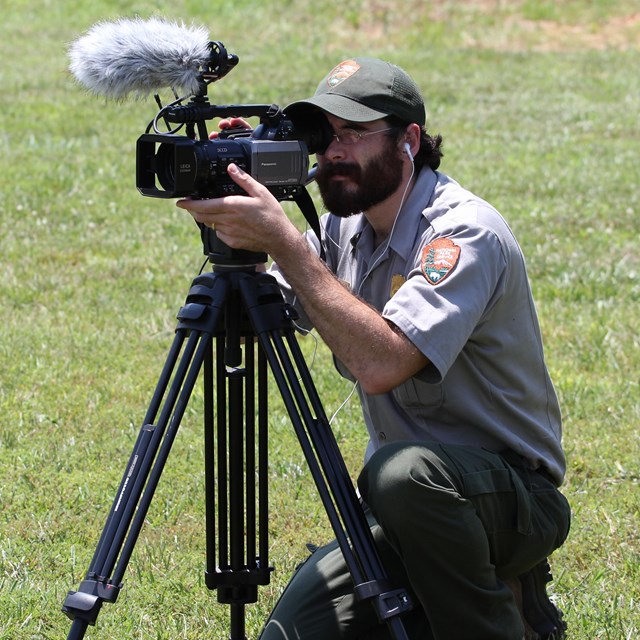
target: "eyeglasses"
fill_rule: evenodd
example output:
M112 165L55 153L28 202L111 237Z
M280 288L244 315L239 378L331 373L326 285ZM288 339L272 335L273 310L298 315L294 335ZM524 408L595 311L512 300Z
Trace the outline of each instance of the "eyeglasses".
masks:
M371 131L361 131L351 128L346 128L341 130L340 133L335 133L331 135L337 142L349 146L354 145L361 141L363 137L367 136L392 130L394 127L387 127L387 128Z

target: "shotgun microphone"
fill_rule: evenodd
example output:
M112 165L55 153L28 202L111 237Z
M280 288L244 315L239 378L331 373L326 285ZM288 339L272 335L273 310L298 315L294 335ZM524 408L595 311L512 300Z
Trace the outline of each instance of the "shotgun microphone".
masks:
M95 94L118 100L124 99L131 94L141 97L166 87L192 95L201 89L203 81L214 81L225 75L238 61L237 56L227 54L222 43L210 42L206 28L198 26L187 26L159 18L145 19L136 18L97 23L69 46L70 70L75 79Z

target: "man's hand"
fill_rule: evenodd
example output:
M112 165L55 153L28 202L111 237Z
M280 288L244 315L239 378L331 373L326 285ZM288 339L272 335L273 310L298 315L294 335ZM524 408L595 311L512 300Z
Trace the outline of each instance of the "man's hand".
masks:
M228 129L244 129L251 130L252 128L248 121L242 118L234 117L229 118L221 119L218 124L220 131L224 131ZM219 131L210 132L209 139L217 139L220 135Z
M218 238L233 249L243 249L256 252L266 252L275 259L280 251L286 247L286 238L293 234L297 237L299 233L295 227L288 219L280 204L267 188L234 164L229 164L228 173L235 183L245 191L247 195L234 195L210 199L194 199L188 198L177 201L176 205L189 211L196 221L216 229Z

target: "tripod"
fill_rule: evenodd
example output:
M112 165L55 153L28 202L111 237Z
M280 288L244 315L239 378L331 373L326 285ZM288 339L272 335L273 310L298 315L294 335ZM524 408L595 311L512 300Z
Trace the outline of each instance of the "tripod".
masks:
M207 567L205 577L207 588L217 590L218 601L230 606L230 640L245 640L245 605L256 602L258 587L270 582L268 538L268 429L267 374L270 366L354 584L357 599L371 601L380 623L386 623L393 638L401 640L407 637L400 615L413 606L405 590L391 588L375 548L373 538L294 333L292 309L286 305L275 278L255 268L266 261L266 255L232 251L212 235L215 252L208 255L214 271L197 276L179 313L175 336L85 579L76 591L67 593L62 609L72 621L67 640L81 640L89 625L94 625L103 603L115 603L122 586L122 579L201 369L204 382L204 428Z

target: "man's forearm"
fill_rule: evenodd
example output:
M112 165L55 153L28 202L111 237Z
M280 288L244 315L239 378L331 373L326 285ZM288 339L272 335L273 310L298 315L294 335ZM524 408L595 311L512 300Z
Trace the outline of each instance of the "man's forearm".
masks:
M412 343L393 325L383 318L379 312L345 288L310 248L304 238L297 236L290 238L285 248L272 256L295 292L307 315L329 348L343 363L360 383L363 389L370 393L380 393L392 389L426 365L426 359Z

